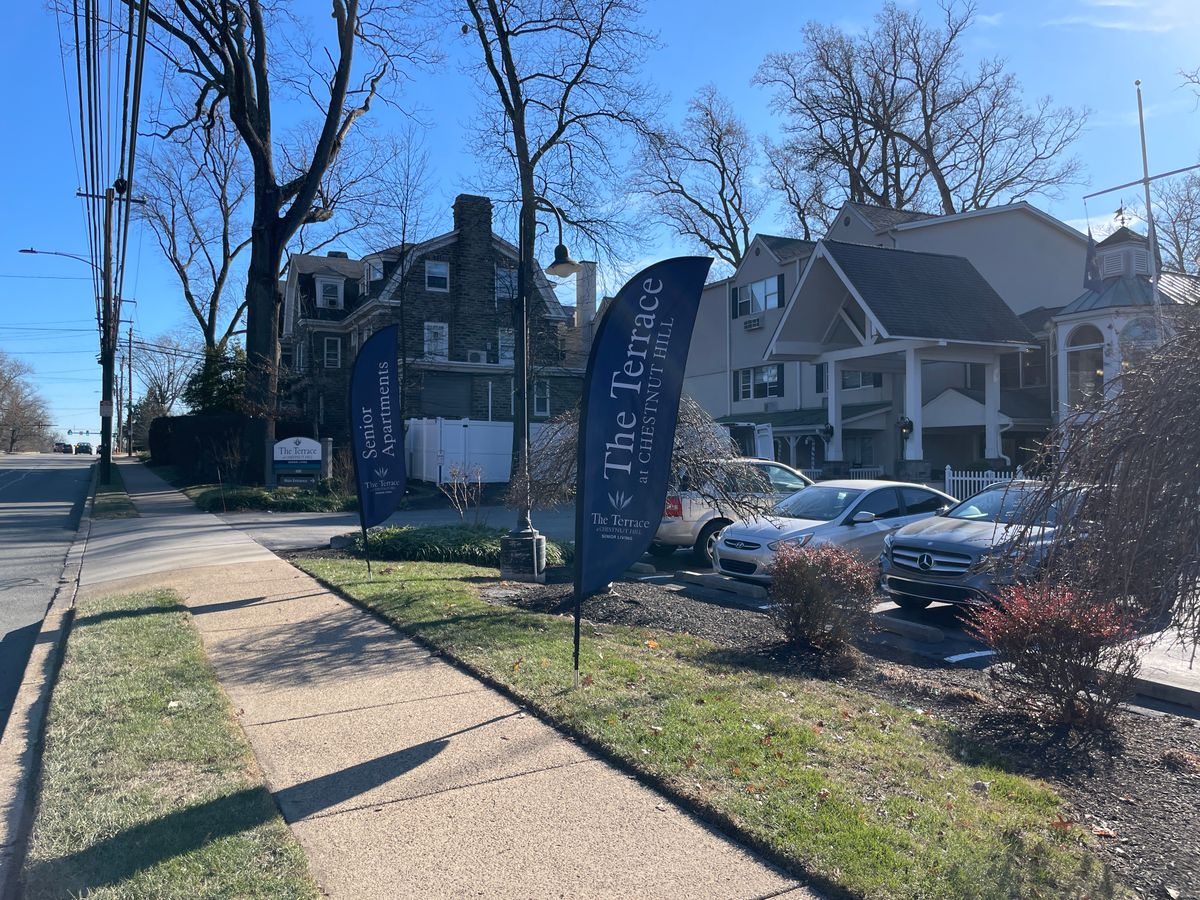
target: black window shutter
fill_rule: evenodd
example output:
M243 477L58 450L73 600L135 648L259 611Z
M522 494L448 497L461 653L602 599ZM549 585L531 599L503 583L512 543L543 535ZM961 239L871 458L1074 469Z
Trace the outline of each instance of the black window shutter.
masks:
M739 394L739 374L738 370L734 370L732 373L731 397L735 400L740 399Z
M735 320L738 316L738 288L734 286L730 289L731 303L731 318Z
M878 388L882 388L882 373L878 372L872 373L872 382L874 387Z
M825 385L826 367L824 363L814 364L815 372L815 377L816 393L820 394L825 393L826 389Z
M786 304L786 297L784 291L784 273L777 274L777 304L779 308L783 308Z
M785 396L784 364L776 364L776 379L778 386L778 396L781 397Z

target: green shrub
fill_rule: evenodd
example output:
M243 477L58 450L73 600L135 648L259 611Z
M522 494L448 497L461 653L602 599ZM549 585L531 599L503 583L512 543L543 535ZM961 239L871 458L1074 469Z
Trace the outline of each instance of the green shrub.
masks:
M374 529L368 533L370 552L373 559L443 562L453 562L495 567L500 566L500 541L508 529L458 524L441 526L391 526ZM555 567L567 564L573 558L569 548L547 539L546 556L546 567ZM362 553L362 538L359 534L353 546L355 552Z
M228 485L206 487L192 494L195 503L203 510L213 513L255 510L267 510L281 512L329 512L350 511L357 508L355 497L335 493L327 488L308 489L293 487L280 487L269 489L258 486Z

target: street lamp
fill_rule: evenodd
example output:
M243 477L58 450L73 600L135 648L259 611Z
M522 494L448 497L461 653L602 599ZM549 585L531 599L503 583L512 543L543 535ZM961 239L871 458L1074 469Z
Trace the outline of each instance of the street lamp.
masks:
M545 538L536 531L531 520L531 507L529 463L529 311L533 270L532 246L526 246L524 225L527 217L541 209L553 212L558 224L559 240L554 253L554 260L545 271L557 277L564 277L578 271L581 265L572 259L563 241L563 216L557 207L543 197L535 195L521 201L518 229L518 306L514 330L514 388L519 382L521 390L515 391L514 426L516 441L516 462L518 470L512 474L522 483L522 495L516 525L501 541L501 576L505 579L544 582Z

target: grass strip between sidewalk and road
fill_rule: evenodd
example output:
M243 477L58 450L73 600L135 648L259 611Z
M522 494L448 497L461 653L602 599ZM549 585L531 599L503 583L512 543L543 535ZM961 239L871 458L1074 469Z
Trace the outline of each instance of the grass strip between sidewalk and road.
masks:
M612 625L584 625L581 690L571 690L571 619L486 603L477 596L477 585L496 582L496 571L457 564L401 563L378 567L370 582L361 560L299 560L305 570L516 695L552 721L628 765L694 809L816 881L825 891L874 898L1033 898L1130 896L1089 849L1090 837L1077 825L1064 826L1062 801L1048 785L1004 770L994 760L974 759L956 738L953 725L917 710L897 707L829 681L771 674L741 666L718 646L694 637Z
M97 483L92 512L92 517L96 519L113 519L139 517L138 512L131 501L124 485L119 466L112 464L109 468L111 482L107 485Z
M302 852L277 809L205 654L190 615L172 592L158 591L83 602L78 607L48 714L37 812L23 873L24 897L171 898L223 897L308 898L319 896Z

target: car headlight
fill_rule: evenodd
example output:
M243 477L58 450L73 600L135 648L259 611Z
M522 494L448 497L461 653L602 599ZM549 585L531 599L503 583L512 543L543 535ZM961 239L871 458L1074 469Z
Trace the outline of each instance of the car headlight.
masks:
M769 550L778 551L784 547L789 546L799 548L803 547L810 543L814 536L811 532L792 538L783 539L766 544Z

